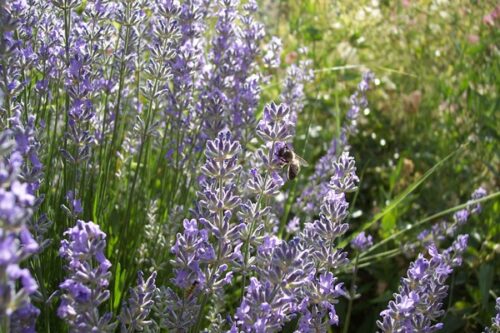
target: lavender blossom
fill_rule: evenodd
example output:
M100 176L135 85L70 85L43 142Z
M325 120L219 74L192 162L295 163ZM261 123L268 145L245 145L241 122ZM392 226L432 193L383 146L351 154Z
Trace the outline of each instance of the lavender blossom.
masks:
M240 173L241 167L237 162L238 155L241 149L239 142L232 139L231 135L227 130L219 133L216 139L207 141L207 146L205 154L207 159L202 169L205 179L202 185L202 190L198 192L199 202L198 208L194 213L198 216L198 220L184 220L184 234L177 234L176 244L171 248L176 257L171 262L175 268L174 284L183 289L193 288L198 292L210 295L216 293L231 282L233 273L229 268L231 264L241 261L240 244L238 240L239 233L244 225L232 223L232 211L238 208L241 200L235 192L235 187L233 181ZM192 293L188 298L197 298Z
M335 278L331 272L327 272L315 277L306 292L307 297L301 302L301 316L298 324L301 332L326 332L330 326L339 324L339 318L335 309L335 304L338 303L338 298L346 295L343 283L337 283L337 278Z
M106 332L112 332L118 323L112 321L112 313L107 313L101 316L98 307L109 299L110 293L107 289L111 275L109 271L111 264L104 256L104 252L106 245L106 234L100 230L99 226L91 222L86 222L78 220L75 227L69 229L64 233L69 239L62 240L59 252L61 257L67 261L66 270L69 276L60 286L62 294L61 303L57 311L58 316L66 321L74 332L87 332L95 330Z
M256 70L256 59L259 53L259 43L264 34L262 25L255 21L257 7L256 2L252 0L245 4L243 15L238 13L239 0L219 0L217 13L216 32L212 42L212 46L207 65L203 71L204 80L205 84L200 95L198 109L200 113L204 111L203 120L203 125L205 137L213 137L224 128L230 129L234 134L236 138L246 143L250 138L255 122L255 114L260 94L259 84L260 80ZM238 20L243 24L240 28L237 24Z
M266 46L265 49L265 53L263 57L263 60L266 66L270 68L278 68L280 65L281 61L280 57L282 52L282 40L277 37L273 36L270 41Z
M67 206L63 204L61 207L66 213L69 217L75 220L79 217L79 215L83 213L83 209L81 204L81 200L76 197L74 192L73 191L69 191L66 195Z
M197 303L198 298L193 294L180 297L170 288L160 287L155 293L153 309L154 318L159 328L164 328L176 332L184 332L189 330L189 328L195 324L196 317L200 310L200 306Z
M68 130L65 135L72 143L75 148L69 149L65 147L61 148L61 153L67 162L76 166L84 162L90 158L90 150L95 141L94 137L89 129L93 123L95 115L94 107L89 97L94 87L91 81L91 59L89 55L84 53L80 53L81 48L75 48L75 54L71 59L67 68L65 85L71 100L71 104L68 111Z
M351 241L351 247L356 250L360 252L364 251L373 245L373 239L371 235L366 235L364 231L360 233Z
M5 33L14 29L16 24L4 0L0 1L0 58L2 66L0 67L0 71L5 73L6 69L3 64L4 64L7 48L8 46L4 37ZM8 94L8 89L7 82L0 81L0 110L3 110L5 95Z
M177 234L177 238L175 243L171 250L175 257L171 264L175 267L174 271L175 277L173 281L175 285L185 289L196 283L205 282L206 278L199 266L215 259L215 252L212 245L209 243L207 230L200 229L196 220L189 220L185 219L183 223L184 230L182 234Z
M36 119L34 115L29 115L25 124L21 119L21 113L19 109L15 109L13 117L9 119L11 131L16 142L16 152L20 154L23 158L23 162L20 168L19 176L27 186L26 191L35 198L32 206L33 214L37 211L44 201L44 195L39 193L39 189L44 175L43 170L43 166L40 160L39 152L41 148L41 144L37 138L38 134L35 125ZM51 239L47 237L48 228L53 224L43 212L38 219L32 217L27 220L28 227L33 234L39 246L39 253L51 243Z
M244 6L244 12L238 16L242 24L242 28L237 30L237 38L234 45L236 65L234 72L234 84L232 88L232 93L230 114L233 118L232 129L237 138L241 138L240 141L244 146L249 141L253 134L256 122L255 114L259 105L261 80L258 71L256 60L260 53L260 49L259 45L264 36L264 30L263 25L255 20L258 8L256 0L250 0Z
M156 277L156 272L153 272L145 282L143 272L138 272L137 287L130 290L130 296L128 301L128 305L123 304L121 314L120 312L119 320L121 324L121 332L131 332L142 331L147 328L153 323L148 318L152 309L154 293L156 289L155 281Z
M234 81L234 67L236 63L235 50L234 46L236 38L236 26L235 22L237 17L237 0L222 0L218 2L217 20L215 28L215 35L213 39L210 57L210 67L207 67L204 74L206 85L201 92L200 97L199 112L205 112L204 121L204 132L206 137L210 138L215 136L226 127L231 128L227 122L229 111L231 86Z
M26 306L19 308L12 314L11 319L10 328L12 332L36 333L35 326L37 318L40 314L40 310L31 304L27 304Z
M440 253L434 245L428 246L429 260L420 254L416 260L411 263L406 277L401 280L398 294L394 294L394 300L389 302L388 309L381 312L382 319L376 324L382 332L408 332L412 331L435 332L443 327L442 323L435 323L444 313L443 302L447 295L448 287L445 283L448 277L456 267L460 266L462 262L462 255L467 246L468 235L459 235L456 240L449 248Z
M484 188L480 187L474 191L471 196L472 201L473 200L477 200L482 198L486 196L487 195L487 191ZM474 207L468 207L468 210L469 208L471 214L476 214L481 212L482 208L482 206L478 203L474 205L472 206Z
M258 250L258 254L256 258L256 269L260 278L252 277L241 304L236 311L233 332L239 327L246 332L276 332L282 329L284 324L295 317L303 300L303 289L309 284L314 273L314 266L312 261L308 260L308 251L301 248L299 239L294 239L289 242L281 241L275 237L266 237Z
M357 183L359 183L359 179L355 173L356 171L355 162L353 157L349 156L349 152L343 152L336 162L333 163L333 167L334 173L330 181L329 186L337 192L349 193L357 190Z
M28 312L35 317L40 313L30 302L30 297L38 290L38 285L28 269L20 267L20 263L39 251L39 245L33 238L28 228L28 223L32 217L36 202L35 197L32 193L29 183L25 183L23 179L24 169L24 161L22 157L22 151L27 148L20 136L15 136L16 132L6 131L0 134L0 275L0 288L2 292L2 297L0 303L0 315L3 325L2 330L9 330L9 326L19 327L21 318ZM26 321L23 325L27 331L34 328L33 323ZM12 140L13 133L16 140Z
M335 240L347 231L348 225L342 222L347 216L348 204L345 199L345 192L357 185L356 169L352 159L347 154L334 163L338 168L338 172L332 177L330 190L321 207L320 220L306 224L305 229L299 238L286 242L280 240L274 236L264 236L257 250L257 254L252 260L257 276L251 278L244 297L234 316L232 332L240 328L244 331L272 332L280 330L286 322L300 315L299 326L301 330L306 332L316 330L323 331L330 325L337 325L339 321L334 305L339 297L347 294L342 283L337 283L337 280L330 271L348 263L347 253L335 247ZM263 136L266 139L276 138L272 130L267 129ZM353 182L343 182L348 178Z
M355 173L356 169L352 159L346 151L340 158L332 163L336 170L329 183L329 190L323 201L320 210L320 219L313 222L306 223L301 236L303 245L309 252L316 269L310 284L303 290L306 296L301 307L301 318L299 322L300 328L305 331L323 331L330 325L338 325L339 319L336 313L334 304L338 302L338 297L348 295L342 283L336 283L337 279L332 275L331 270L337 270L348 263L347 254L343 249L336 246L336 240L347 232L349 226L344 221L348 214L348 203L345 198L345 193L355 188L359 180Z
M348 209L349 205L345 197L345 193L355 189L359 180L355 173L356 169L353 158L349 156L349 152L344 152L337 160L332 163L335 170L336 170L328 185L330 189L324 198L320 210L320 219L311 223L306 223L303 232L303 237L308 246L312 248L321 271L327 271L331 268L337 268L347 263L347 253L339 249L334 246L335 240L347 232L349 226L344 221L348 214Z
M281 102L290 108L290 120L295 125L297 121L298 115L304 108L305 101L305 97L304 85L313 80L314 76L312 69L312 61L308 60L301 60L298 65L294 64L287 68L286 76L283 82L280 98ZM306 53L308 49L300 49L301 53Z
M2 121L4 125L6 124L5 117L11 117L14 111L18 110L22 107L28 107L16 99L27 85L27 81L23 74L34 66L37 60L37 56L34 52L30 40L32 36L32 30L36 22L25 1L11 1L8 5L2 4L0 11L0 17L2 28L0 52L0 90L3 96L4 102L0 104L0 111L2 111Z
M254 250L260 243L265 233L271 233L277 231L276 223L279 219L274 219L268 201L279 193L284 181L279 172L283 168L284 164L278 153L284 146L289 144L293 135L294 124L290 119L291 115L290 108L283 104L277 105L272 103L265 106L263 116L257 126L257 135L263 140L260 148L256 150L252 156L252 166L249 173L242 175L247 178L244 195L247 199L242 202L239 218L245 223L240 233L240 238L243 243L243 259L242 266L237 268L242 271L245 277L248 272Z

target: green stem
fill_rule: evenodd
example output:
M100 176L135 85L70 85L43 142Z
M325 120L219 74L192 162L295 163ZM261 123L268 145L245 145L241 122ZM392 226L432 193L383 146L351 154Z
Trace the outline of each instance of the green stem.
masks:
M353 301L355 297L357 272L358 267L359 251L356 255L356 256L354 264L352 280L351 285L349 296L348 306L347 311L345 324L343 328L343 333L347 333L349 328L352 309Z
M144 149L147 144L148 132L151 119L151 115L153 108L153 98L149 102L149 103L144 130L142 137L141 147L140 147L136 170L135 170L131 187L128 198L127 212L126 215L125 229L124 233L126 237L128 234L129 225L131 224L130 217L132 210L132 203L140 169L142 158L144 153ZM155 96L158 84L158 80L155 80L153 87L153 92L150 96Z
M10 318L5 312L2 314L1 321L1 332L5 332L6 333L10 332ZM5 270L4 269L2 273L1 271L1 277L0 279L2 283L2 285L7 285L8 277L7 279L7 274ZM3 244L3 239L2 242Z
M402 251L398 248L394 248L396 249L393 249L378 253L370 256L364 257L361 258L360 263L364 263L369 262L373 260L376 260L384 258L390 256L399 254Z
M201 324L203 314L203 310L207 302L208 297L205 293L205 295L203 295L201 304L200 305L200 309L199 313L194 329L193 333L200 332L199 328Z

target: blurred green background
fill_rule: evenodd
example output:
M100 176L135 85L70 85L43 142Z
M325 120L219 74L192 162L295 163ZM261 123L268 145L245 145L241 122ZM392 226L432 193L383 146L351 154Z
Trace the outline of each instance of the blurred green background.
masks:
M362 177L361 187L354 208L358 217L351 220L351 230L355 230L439 161L466 143L466 148L456 154L399 205L368 230L380 240L424 217L467 201L474 189L482 185L490 194L499 190L499 135L500 125L498 89L500 32L500 5L495 1L438 0L434 1L320 0L259 1L262 13L261 18L269 35L279 36L283 43L282 65L264 90L264 100L276 99L286 66L297 61L299 48L307 47L306 57L312 60L315 73L315 81L307 86L307 104L300 118L296 146L305 159L314 163L325 151L348 107L348 97L354 91L363 71L369 69L375 73L377 79L368 97L369 107L360 118L359 133L349 139ZM445 332L479 332L490 323L496 297L500 295L500 228L499 223L500 201L495 199L484 204L483 213L470 221L460 232L470 234L470 245L463 267L453 275L453 285L445 319ZM350 332L371 332L376 330L375 321L396 290L401 276L405 275L409 260L402 255L366 268L360 272L359 291L363 296L355 302ZM394 248L416 237L416 233L410 233L386 248ZM346 305L340 304L340 319ZM307 182L307 176L298 181ZM303 170L306 175L313 170Z

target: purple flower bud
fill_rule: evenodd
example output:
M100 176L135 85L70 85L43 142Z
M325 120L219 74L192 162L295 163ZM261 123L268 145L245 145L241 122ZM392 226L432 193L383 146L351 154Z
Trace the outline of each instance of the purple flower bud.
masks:
M351 247L360 252L362 252L373 245L373 239L371 235L366 236L365 232L364 231L360 233L351 241Z

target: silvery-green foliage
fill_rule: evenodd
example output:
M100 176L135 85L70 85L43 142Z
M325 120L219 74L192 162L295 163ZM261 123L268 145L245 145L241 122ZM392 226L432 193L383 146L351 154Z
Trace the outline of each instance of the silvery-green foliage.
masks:
M150 202L147 214L146 221L143 231L142 239L151 241L145 241L141 243L136 260L137 260L139 266L142 267L147 271L154 272L154 271L159 272L164 271L167 267L167 263L163 261L161 256L158 256L158 252L162 254L168 251L171 245L168 240L169 234L170 234L167 229L171 224L161 223L158 214L158 201L156 200Z

